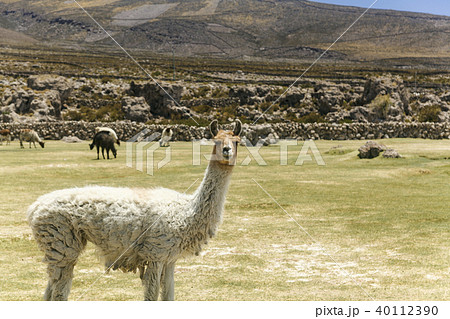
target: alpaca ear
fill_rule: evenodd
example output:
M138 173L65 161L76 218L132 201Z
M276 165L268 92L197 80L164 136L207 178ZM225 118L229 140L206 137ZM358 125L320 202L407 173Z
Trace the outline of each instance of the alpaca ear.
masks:
M218 133L218 122L217 120L213 120L210 124L210 131L213 137L215 137Z
M241 134L242 128L242 124L240 120L238 118L235 122L234 129L233 128L233 133L235 136L239 136Z

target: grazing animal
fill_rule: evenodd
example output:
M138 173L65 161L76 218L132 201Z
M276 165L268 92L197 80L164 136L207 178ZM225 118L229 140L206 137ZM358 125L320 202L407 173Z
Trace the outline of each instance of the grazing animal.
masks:
M0 131L0 145L3 145L3 141L6 141L6 145L9 145L11 141L11 134L9 129L3 129L1 130Z
M171 140L173 133L172 129L168 128L164 128L161 135L161 139L159 141L160 146L163 147L168 147L169 145L169 141Z
M101 148L103 159L105 159L104 151L106 148L107 155L107 159L109 159L109 154L110 150L114 156L114 158L116 158L117 152L114 146L115 141L113 136L111 136L108 132L102 131L101 131L97 133L96 134L93 139L93 141L90 145L89 144L91 151L95 145L97 149L97 159L99 159L99 150L101 146Z
M120 147L120 141L117 136L116 132L112 129L107 127L96 127L95 129L95 133L102 132L108 132L114 139L116 144L117 143Z
M218 123L214 120L209 126L214 137L215 145L203 180L198 189L190 195L163 188L149 189L136 189L93 186L56 191L40 197L28 210L28 221L38 245L45 255L44 261L48 264L49 281L44 296L44 300L67 300L70 290L74 266L79 255L89 241L95 244L108 269L120 269L126 272L139 270L144 289L144 300L157 300L160 293L163 300L174 300L174 267L178 258L188 255L198 255L209 238L213 237L222 218L226 195L236 159L241 123L238 119L232 131L218 130Z
M35 142L38 142L41 147L44 148L44 144L46 144L41 140L36 131L29 129L21 129L19 135L20 144L21 148L25 148L24 147L22 142L25 141L30 143L29 146L31 149L31 143L33 143L33 144L36 149L36 145Z

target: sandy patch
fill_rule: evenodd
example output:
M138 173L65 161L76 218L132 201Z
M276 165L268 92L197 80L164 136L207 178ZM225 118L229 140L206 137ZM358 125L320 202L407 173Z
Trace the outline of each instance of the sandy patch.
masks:
M178 3L171 3L167 4L161 4L145 5L134 8L130 10L124 11L119 13L114 16L112 24L120 26L129 26L127 27L135 26L146 23L149 20L154 19L161 15L170 9L178 5Z

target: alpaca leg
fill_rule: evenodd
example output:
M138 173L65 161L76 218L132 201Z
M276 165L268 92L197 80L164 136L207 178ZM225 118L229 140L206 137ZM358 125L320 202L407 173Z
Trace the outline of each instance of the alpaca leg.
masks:
M101 148L103 159L105 159L104 151L104 147L102 146Z
M161 262L150 262L145 272L142 280L144 287L144 300L149 301L154 301L158 300L158 297L160 289L160 282L163 265Z
M98 145L96 146L97 152L97 160L99 160L99 146Z
M48 269L49 277L50 277L48 285L44 295L44 300L66 301L70 292L72 282L74 265L73 263L62 267L55 265L49 265Z
M165 301L173 301L174 299L174 269L175 263L169 263L164 266L164 267L162 279L162 286L161 299Z
M51 301L53 288L54 282L52 279L49 279L44 295L44 301Z
M69 220L64 220L63 216L56 216L59 218L50 218L43 223L37 219L31 223L33 234L40 249L44 251L45 255L44 260L48 265L47 270L49 278L48 284L44 296L44 300L67 300L71 286L73 274L73 269L79 255L83 250L87 242L83 235L75 231Z

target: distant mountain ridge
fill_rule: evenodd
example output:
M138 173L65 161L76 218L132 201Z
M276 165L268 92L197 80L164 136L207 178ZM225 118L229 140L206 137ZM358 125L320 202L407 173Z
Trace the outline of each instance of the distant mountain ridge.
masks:
M125 47L151 50L156 52L190 56L215 56L227 58L242 58L251 57L267 59L311 59L316 57L336 39L363 12L362 8L332 5L299 0L154 0L148 1L126 0L95 0L78 2ZM324 57L330 59L378 59L412 57L450 58L450 17L427 14L371 9ZM28 41L23 42L43 41L50 44L104 45L113 46L112 42L84 12L72 1L43 1L0 0L0 27L15 32L5 32L0 42L11 44L11 38L17 38L19 33Z

